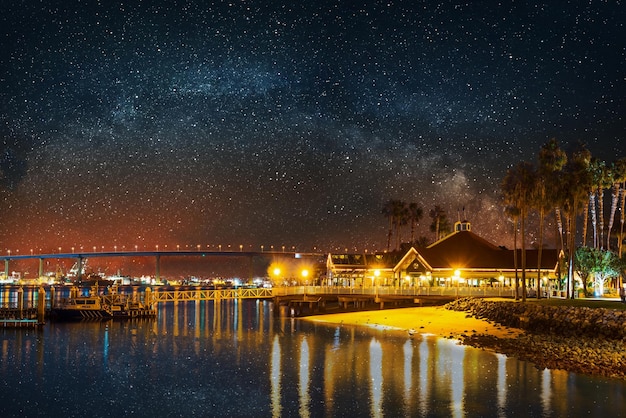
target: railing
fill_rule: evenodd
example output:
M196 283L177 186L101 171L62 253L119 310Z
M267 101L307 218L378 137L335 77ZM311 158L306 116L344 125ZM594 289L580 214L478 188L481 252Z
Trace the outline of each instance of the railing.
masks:
M287 287L273 288L274 296L296 294L344 294L391 295L420 296L443 296L466 297L472 296L477 297L515 297L515 289L511 287L407 287L398 287L388 286L366 287L330 286L291 286Z
M208 290L201 289L195 290L182 290L160 291L157 288L152 294L153 301L158 303L163 302L199 301L204 300L239 299L247 299L270 298L274 296L272 289L262 288L241 288L237 289L230 289Z

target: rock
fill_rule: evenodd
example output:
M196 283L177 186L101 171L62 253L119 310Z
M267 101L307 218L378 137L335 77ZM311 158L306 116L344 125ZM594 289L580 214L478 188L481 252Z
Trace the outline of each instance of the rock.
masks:
M596 308L555 307L516 302L496 302L475 298L462 298L447 304L446 309L468 312L472 316L494 322L506 327L522 328L527 332L514 338L499 338L484 334L461 335L460 339L463 344L489 349L533 363L540 368L560 369L581 373L626 378L626 311Z

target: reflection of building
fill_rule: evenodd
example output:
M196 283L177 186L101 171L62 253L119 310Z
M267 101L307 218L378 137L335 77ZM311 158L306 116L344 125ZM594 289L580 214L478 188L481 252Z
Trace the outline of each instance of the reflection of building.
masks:
M491 243L472 232L470 222L464 221L455 223L454 232L425 248L410 248L405 254L400 252L369 254L329 254L327 261L329 284L365 286L377 285L414 286L431 286L464 284L471 286L488 285L496 282L509 285L521 269L521 250L514 251ZM560 252L554 249L543 249L541 257L541 277L547 281L556 277ZM538 249L526 250L526 276L528 280L535 280L538 276Z

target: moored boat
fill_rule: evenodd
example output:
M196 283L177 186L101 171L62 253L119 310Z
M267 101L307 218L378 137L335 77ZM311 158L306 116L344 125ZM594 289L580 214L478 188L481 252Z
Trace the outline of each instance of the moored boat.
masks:
M96 295L91 295L89 296L82 296L72 297L62 300L60 304L52 308L51 312L53 317L57 319L88 319L111 318L113 317L113 312L111 306L104 303L101 297Z

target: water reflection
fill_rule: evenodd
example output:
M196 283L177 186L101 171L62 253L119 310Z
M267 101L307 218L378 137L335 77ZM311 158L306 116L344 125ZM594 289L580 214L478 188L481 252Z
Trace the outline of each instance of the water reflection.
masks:
M273 345L272 343L271 362L271 402L272 416L276 417L280 417L282 412L281 403L281 350L278 335L275 335Z
M309 374L310 362L309 346L306 337L303 337L301 343L300 349L299 374L299 393L300 403L299 416L308 418L310 415L309 411L310 397L309 388L310 378Z
M0 371L5 381L0 409L0 416L64 415L127 416L381 416L569 416L579 413L598 415L618 412L626 401L623 381L584 377L559 371L537 370L533 365L492 353L457 345L455 341L376 329L320 324L274 316L269 302L258 301L169 303L161 307L157 318L128 321L49 323L41 331L0 329Z
M382 348L380 342L373 338L370 343L369 350L370 356L369 360L370 370L371 394L371 412L370 416L375 417L379 417L383 416L382 405L383 379L383 375L382 371L383 367Z

